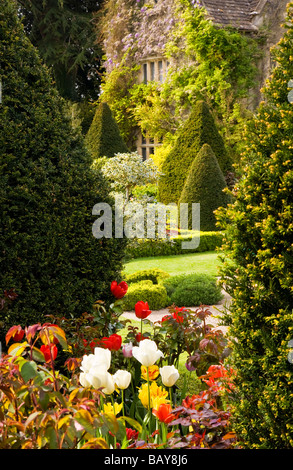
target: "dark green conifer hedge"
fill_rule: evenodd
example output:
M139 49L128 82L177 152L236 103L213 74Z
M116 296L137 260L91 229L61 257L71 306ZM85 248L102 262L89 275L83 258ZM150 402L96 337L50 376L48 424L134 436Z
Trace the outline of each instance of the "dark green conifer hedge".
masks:
M226 207L230 200L230 196L223 191L227 186L222 172L220 168L216 157L212 149L208 144L204 144L194 159L190 167L179 201L179 203L188 203L189 215L188 217L189 229L192 229L192 203L200 203L200 231L212 231L217 230L216 223L216 219L214 211L220 207Z
M94 160L101 157L112 157L117 153L128 153L129 151L121 135L117 124L107 103L103 102L100 102L97 108L90 127L86 136L86 144Z
M285 34L274 51L275 67L264 91L265 100L261 105L247 135L247 149L243 158L244 174L234 191L236 200L229 210L222 213L220 221L226 232L223 250L222 282L232 297L232 304L225 320L230 326L229 330L232 341L231 365L236 370L235 391L228 397L232 407L232 425L237 434L242 448L293 449L293 362L288 360L288 354L292 348L293 330L293 212L293 103L288 101L289 83L293 76L292 44L293 40L293 2L288 7L288 15Z
M189 117L178 134L174 147L167 156L162 166L162 175L159 180L159 196L160 202L167 204L173 202L177 203L180 197L190 166L198 152L205 143L209 144L217 157L219 165L224 175L231 169L231 163L229 158L222 138L217 129L212 115L207 105L204 101L198 101L192 110Z
M124 240L106 239L97 240L92 234L92 225L96 217L92 216L92 207L99 202L113 202L109 197L109 189L101 175L91 170L91 159L86 150L81 135L74 132L65 112L64 103L53 86L47 69L41 62L36 50L26 37L17 15L15 1L2 0L0 12L0 76L3 92L0 108L0 215L1 221L0 244L0 292L13 287L18 295L9 317L0 319L4 323L4 334L11 324L29 325L43 320L45 314L70 315L76 316L91 308L92 303L99 298L109 298L110 282L117 277L120 270L124 244Z

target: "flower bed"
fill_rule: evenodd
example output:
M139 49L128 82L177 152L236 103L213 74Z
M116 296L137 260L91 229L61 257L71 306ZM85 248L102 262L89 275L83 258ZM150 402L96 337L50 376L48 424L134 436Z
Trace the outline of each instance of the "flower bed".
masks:
M0 448L29 449L86 449L203 448L233 448L236 444L236 435L231 431L229 410L225 396L233 391L233 371L224 365L224 359L227 354L227 341L222 332L208 324L209 310L204 305L193 312L184 308L174 308L154 327L152 335L143 329L151 312L147 302L138 302L135 308L136 315L140 322L140 329L131 325L129 320L120 321L122 298L127 293L127 284L113 282L111 288L116 299L107 309L102 302L97 302L92 313L81 318L79 324L74 326L64 318L56 318L51 322L33 325L23 328L18 324L10 328L6 335L7 351L0 360ZM189 352L186 367L190 376L199 376L203 387L198 394L186 395L186 379L183 386L178 386L180 374L178 370L180 355L183 351ZM119 330L126 327L128 332L123 343Z

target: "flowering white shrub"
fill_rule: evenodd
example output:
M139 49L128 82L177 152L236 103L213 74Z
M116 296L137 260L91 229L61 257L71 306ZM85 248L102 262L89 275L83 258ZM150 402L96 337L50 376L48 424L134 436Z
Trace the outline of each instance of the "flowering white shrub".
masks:
M143 185L150 182L152 183L157 180L158 172L157 168L151 158L144 161L142 157L136 152L130 153L119 153L106 161L102 168L102 171L105 177L109 180L114 191L125 193L127 201L128 199L132 188L138 185Z

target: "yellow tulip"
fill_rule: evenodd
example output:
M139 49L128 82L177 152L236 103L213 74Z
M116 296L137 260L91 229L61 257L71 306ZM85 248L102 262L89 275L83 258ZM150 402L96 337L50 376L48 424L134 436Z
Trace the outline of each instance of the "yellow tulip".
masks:
M120 412L122 408L122 404L119 404L115 402L114 404L114 408L113 405L110 403L108 403L104 404L103 409L103 410L105 414L111 414L116 416Z
M158 377L159 373L159 368L157 365L153 365L148 367L149 379L151 381L155 380ZM147 367L143 366L141 366L141 371L143 379L147 380Z
M157 382L152 382L150 386L150 402L151 408L154 408L154 402L156 406L160 406L158 405L162 403L167 403L166 397L168 396L168 392L161 387L160 385L160 387L155 383ZM148 408L148 383L144 383L139 390L139 392L138 396L140 400L145 408Z

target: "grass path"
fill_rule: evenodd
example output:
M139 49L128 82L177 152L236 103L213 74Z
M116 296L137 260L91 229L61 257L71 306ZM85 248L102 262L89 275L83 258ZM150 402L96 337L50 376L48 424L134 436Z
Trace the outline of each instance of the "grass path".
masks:
M196 253L192 253L181 255L149 257L132 260L126 263L124 267L124 272L127 274L131 274L137 271L147 269L158 268L169 273L170 275L174 275L186 273L202 273L217 276L218 272L217 267L219 265L218 254L214 250L213 252Z

